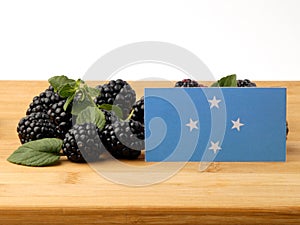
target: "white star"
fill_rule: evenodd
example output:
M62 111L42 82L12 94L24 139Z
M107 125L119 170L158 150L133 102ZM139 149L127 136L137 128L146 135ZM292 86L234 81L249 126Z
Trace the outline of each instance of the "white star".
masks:
M218 141L215 143L211 141L211 147L210 145L209 149L214 151L214 154L216 154L218 150L221 150L221 147L219 145L219 141Z
M189 127L190 127L190 132L194 129L199 129L197 126L198 120L194 121L190 118L190 122L185 125Z
M209 100L207 100L211 103L210 108L217 107L215 108L219 108L219 105L218 104L222 101L215 98L217 97L215 96L214 95L213 99Z
M238 129L236 130L240 131L240 127L243 126L244 126L244 124L240 122L240 118L239 117L236 121L232 120L231 121L233 124L232 129Z

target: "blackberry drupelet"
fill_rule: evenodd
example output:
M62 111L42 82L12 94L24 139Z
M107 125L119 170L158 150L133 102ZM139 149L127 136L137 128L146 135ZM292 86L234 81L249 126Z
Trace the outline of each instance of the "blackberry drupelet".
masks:
M81 125L77 124L73 126L65 136L62 148L63 152L67 157L70 161L78 163L83 163L87 161L97 161L104 149L99 137L99 131L94 124L90 123L86 123Z
M132 120L137 121L143 124L144 124L144 96L139 99L141 100L139 100L134 104L132 108L133 112L132 116L131 117Z
M65 135L72 126L72 117L71 110L72 106L70 105L69 105L66 112L63 108L63 107L66 101L67 100L63 99L58 102L53 104L52 104L47 113L54 124L56 128L56 136L59 138L64 139L64 137Z
M197 81L189 79L183 79L182 81L178 81L176 82L175 87L200 87L199 83Z
M31 113L42 112L47 113L48 109L52 106L51 105L61 100L62 99L58 94L54 92L54 90L52 86L49 86L45 91L34 97L27 110L26 115L30 115Z
M94 101L97 105L108 104L115 105L121 108L122 110L124 120L129 114L133 104L135 103L136 99L136 93L126 81L119 79L116 80L112 80L102 86L97 86L97 87L100 91L100 96L96 97Z
M250 81L251 80L245 79L243 80L237 80L237 87L256 87L256 84L255 83Z
M38 113L33 113L21 119L18 125L17 130L19 138L22 144L35 140L41 139L44 138L51 138L55 137L55 127L53 123L51 121L48 115L42 112L36 112Z
M103 144L111 155L119 159L136 159L141 154L141 150L144 149L144 125L143 125L137 121L129 120L131 121L117 121L111 124L106 124L104 128L100 133L100 137Z

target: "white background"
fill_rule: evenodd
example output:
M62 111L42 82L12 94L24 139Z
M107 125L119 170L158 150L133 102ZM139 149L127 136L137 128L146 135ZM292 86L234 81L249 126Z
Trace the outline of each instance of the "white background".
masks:
M299 80L300 70L300 0L199 0L165 1L161 0L141 1L118 1L114 0L106 1L65 1L61 0L43 1L35 1L31 0L21 1L0 1L0 79L45 80L54 75L64 74L75 78L82 77L89 67L100 57L113 49L130 43L142 41L162 41L172 43L183 47L196 54L210 69L216 78L229 74L236 73L239 78L248 78L254 80ZM182 75L167 69L147 65L143 67L127 70L126 73L158 76L156 73L164 74L170 79L176 79Z

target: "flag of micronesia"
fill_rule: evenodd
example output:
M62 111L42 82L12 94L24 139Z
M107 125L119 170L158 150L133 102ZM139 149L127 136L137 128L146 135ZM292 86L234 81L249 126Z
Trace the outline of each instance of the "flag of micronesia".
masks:
M222 162L281 161L286 161L286 88L145 88L145 132L146 138L145 142L146 156L146 161L158 162L165 161L173 162L178 161L217 161Z

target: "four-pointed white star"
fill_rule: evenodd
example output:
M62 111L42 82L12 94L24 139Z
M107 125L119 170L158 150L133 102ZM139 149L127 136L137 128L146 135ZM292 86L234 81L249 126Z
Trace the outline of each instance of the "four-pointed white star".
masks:
M219 108L219 103L222 101L218 99L216 99L216 96L214 96L213 99L209 100L207 100L211 103L210 108L217 107L215 108Z
M190 132L194 129L199 129L197 126L198 120L194 121L190 118L189 124L188 122L186 125L187 126L190 128Z
M221 147L219 145L219 141L218 141L215 143L211 141L211 146L209 148L211 151L212 149L215 155L219 149L220 151L221 149Z
M232 129L238 129L236 130L240 131L240 127L243 126L244 126L244 124L240 122L240 118L239 117L236 121L232 120L231 121L233 124Z

